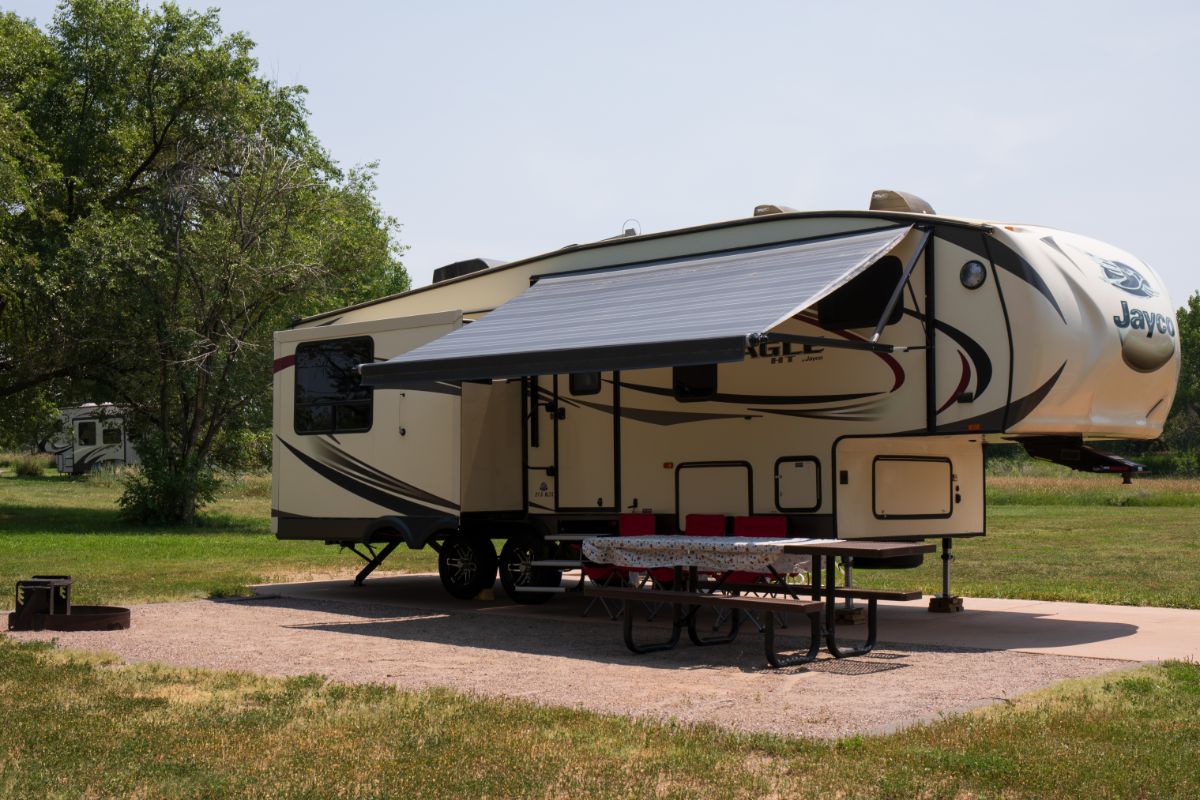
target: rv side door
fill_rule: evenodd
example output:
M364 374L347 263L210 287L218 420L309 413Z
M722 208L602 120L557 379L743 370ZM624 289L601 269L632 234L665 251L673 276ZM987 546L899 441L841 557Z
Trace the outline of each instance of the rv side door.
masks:
M556 459L557 509L561 511L613 511L617 509L615 464L616 440L618 430L614 408L616 395L613 373L590 372L555 376L554 421Z

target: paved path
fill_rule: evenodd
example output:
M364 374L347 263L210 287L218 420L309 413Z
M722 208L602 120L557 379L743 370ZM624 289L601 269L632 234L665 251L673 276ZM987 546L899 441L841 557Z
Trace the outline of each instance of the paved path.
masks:
M966 611L956 614L930 614L922 604L882 604L880 636L888 641L943 646L971 647L1094 658L1151 661L1174 659L1200 660L1200 610L1121 606L1049 601L966 598Z

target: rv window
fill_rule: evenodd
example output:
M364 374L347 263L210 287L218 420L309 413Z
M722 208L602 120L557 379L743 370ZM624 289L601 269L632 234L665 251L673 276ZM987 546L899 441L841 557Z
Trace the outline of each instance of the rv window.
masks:
M601 390L601 381L599 372L588 372L586 373L571 373L569 379L569 384L570 394L575 396L592 395L599 394Z
M122 441L122 433L120 428L116 426L105 426L102 432L102 444L109 445L120 444Z
M820 324L825 327L843 329L874 327L883 313L897 284L903 275L903 265L896 256L886 256L828 297L818 303L817 313ZM901 319L903 302L898 302L886 324L894 324Z
M675 367L673 371L673 386L675 399L682 402L699 401L709 399L715 395L717 384L717 364L712 364Z
M359 365L373 360L373 341L369 336L304 343L296 349L294 428L300 434L365 432L370 429L372 421L372 389L360 385Z
M96 423L92 421L78 423L78 444L82 446L92 446L96 444Z

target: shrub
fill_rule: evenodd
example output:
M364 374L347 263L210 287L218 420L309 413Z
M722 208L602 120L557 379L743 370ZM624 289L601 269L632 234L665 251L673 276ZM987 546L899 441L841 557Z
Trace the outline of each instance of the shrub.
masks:
M41 477L45 469L53 468L53 458L43 454L23 454L15 457L10 462L16 475L20 477Z
M124 491L118 502L122 519L141 524L193 524L197 512L215 498L219 480L211 466L193 457L173 463L159 440L152 435L138 441L139 454L142 462L139 468L125 473Z

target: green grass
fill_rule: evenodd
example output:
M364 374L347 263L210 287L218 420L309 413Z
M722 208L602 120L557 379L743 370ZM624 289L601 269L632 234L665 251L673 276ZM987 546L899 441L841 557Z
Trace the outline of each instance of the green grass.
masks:
M320 577L351 577L362 564L355 556L317 542L280 542L269 533L270 483L268 475L244 476L226 487L199 527L142 529L121 521L115 513L121 475L107 472L75 480L47 473L43 478L17 478L0 472L0 589L32 574L68 574L75 577L78 602L120 603L243 594L252 583ZM1200 608L1200 585L1193 566L1200 560L1200 480L1144 479L1125 487L1113 476L1002 476L989 479L988 536L954 544L953 590L967 597L1010 597L1124 604ZM928 593L940 592L940 561L933 556L919 570L857 572L857 580L864 586L920 589ZM436 557L431 550L416 551L400 548L385 563L390 571L436 571ZM11 608L11 594L0 591L0 608Z
M485 700L439 690L409 693L372 685L331 684L318 676L283 679L119 662L0 639L0 797L448 797L798 797L1129 797L1200 797L1200 666L1176 663L1058 686L982 712L948 718L888 736L851 738L834 743L734 734L703 726L665 725L512 701Z
M250 477L235 482L224 491L199 525L188 527L140 528L119 520L115 503L121 492L118 478L108 474L78 480L49 473L40 478L16 478L9 473L0 475L0 590L0 608L12 608L11 588L17 579L35 574L67 574L76 577L73 597L80 603L124 603L245 594L249 584L296 578L330 576L351 577L363 564L356 556L318 542L278 541L270 532L270 479ZM430 550L411 551L401 547L386 561L389 571L436 571L436 557Z
M1127 486L1116 476L1073 473L1068 475L1038 476L994 476L987 479L987 500L989 505L1112 506L1122 507L1200 507L1200 481L1189 478L1139 478Z
M963 596L1021 598L1187 608L1200 608L1200 584L1195 567L1200 561L1200 509L1189 507L1037 506L993 505L988 508L987 537L956 540L953 546L952 589ZM855 583L878 588L920 589L929 594L941 589L941 560L933 554L918 569L889 571L855 570Z

